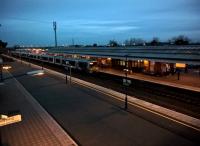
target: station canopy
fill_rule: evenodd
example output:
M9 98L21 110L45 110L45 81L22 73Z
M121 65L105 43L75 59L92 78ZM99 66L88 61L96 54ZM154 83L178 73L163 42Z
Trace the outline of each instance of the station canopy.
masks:
M168 45L164 46L143 46L123 47L66 47L48 48L48 53L66 54L75 55L85 55L93 57L108 58L125 60L125 56L126 57L130 60L142 60L146 59L147 60L159 62L178 63L183 63L195 65L200 65L200 45L195 45L189 46L191 45L183 46L175 46L171 45L167 46Z

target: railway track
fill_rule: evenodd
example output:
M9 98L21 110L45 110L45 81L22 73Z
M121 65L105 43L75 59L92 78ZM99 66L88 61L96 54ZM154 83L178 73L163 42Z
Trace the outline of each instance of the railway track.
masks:
M200 93L198 92L177 88L167 86L140 80L132 79L132 83L128 88L128 92L127 90L128 95L133 96L165 107L168 108L193 116L197 118L200 118ZM125 92L124 87L122 84L122 81L123 77L108 74L104 73L97 73L91 74L80 72L81 71L72 70L72 76L79 78L83 80L97 84L120 92L123 93ZM62 67L58 65L47 63L43 63L44 67L52 69L58 71L62 73L66 73L66 70ZM42 63L38 61L29 59L22 58L25 60L36 64L41 65Z

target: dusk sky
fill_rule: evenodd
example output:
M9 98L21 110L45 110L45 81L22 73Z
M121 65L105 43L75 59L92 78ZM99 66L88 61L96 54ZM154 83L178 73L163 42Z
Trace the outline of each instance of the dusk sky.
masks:
M57 29L58 43L59 45L68 44L72 44L72 40L73 38L76 44L91 44L95 43L100 44L107 44L110 39L114 39L122 43L125 39L133 37L136 38L141 38L145 40L150 40L154 37L158 37L162 41L166 41L171 38L180 34L185 35L194 41L200 41L200 0L0 0L0 40L7 41L9 46L17 44L22 45L53 45L54 43L53 21L57 21Z

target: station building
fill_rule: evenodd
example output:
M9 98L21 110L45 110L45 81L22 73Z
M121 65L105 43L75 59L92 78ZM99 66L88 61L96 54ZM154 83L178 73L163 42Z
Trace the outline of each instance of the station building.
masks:
M170 73L175 73L179 69L183 70L187 72L188 67L193 66L200 67L200 46L136 46L134 47L97 47L85 48L87 47L79 48L56 48L58 49L53 48L48 50L48 53L53 54L59 55L63 55L67 57L93 59L98 61L98 66L104 68L111 68L120 69L128 68L130 72L142 72L147 74L162 75L166 75ZM127 60L127 65L126 63Z
M147 74L162 76L164 75L173 74L178 71L183 70L181 71L187 72L187 69L193 67L198 68L200 73L200 45L192 46L169 46L145 46L123 47L68 47L46 48L24 48L20 50L20 52L29 51L29 53L38 54L42 56L46 55L53 56L57 58L70 58L89 59L97 61L98 68L111 68L119 70L123 70L125 68L129 69L129 73L140 72Z

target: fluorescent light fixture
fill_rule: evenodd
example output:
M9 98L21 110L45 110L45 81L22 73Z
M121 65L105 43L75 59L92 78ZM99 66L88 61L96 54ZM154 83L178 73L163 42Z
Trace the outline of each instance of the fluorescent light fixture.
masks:
M13 67L9 66L3 66L3 69L7 70Z

